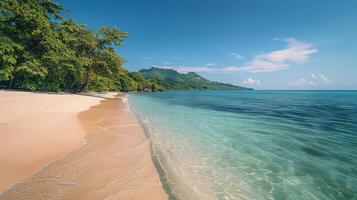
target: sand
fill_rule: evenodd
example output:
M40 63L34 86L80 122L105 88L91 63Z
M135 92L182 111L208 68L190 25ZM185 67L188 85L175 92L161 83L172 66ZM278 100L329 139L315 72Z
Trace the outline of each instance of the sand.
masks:
M152 162L149 146L150 144L137 120L130 110L127 102L123 101L125 97L110 99L106 99L86 96L62 94L58 95L0 91L1 122L0 131L0 181L2 190L9 187L12 183L22 181L2 192L0 199L166 199L158 174Z
M59 94L47 94L24 92L20 92L0 91L0 178L0 192L17 182L39 170L49 161L57 159L66 154L80 147L86 134L78 120L77 114L99 103L102 98L89 97L77 95Z

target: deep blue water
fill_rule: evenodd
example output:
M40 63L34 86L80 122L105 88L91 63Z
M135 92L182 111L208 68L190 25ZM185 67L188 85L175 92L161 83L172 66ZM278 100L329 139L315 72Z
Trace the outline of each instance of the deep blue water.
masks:
M172 198L185 199L349 199L357 199L357 92L353 91L187 91L181 92L146 93L130 94L129 99L132 108L141 121L152 144L153 154L159 163L163 181Z

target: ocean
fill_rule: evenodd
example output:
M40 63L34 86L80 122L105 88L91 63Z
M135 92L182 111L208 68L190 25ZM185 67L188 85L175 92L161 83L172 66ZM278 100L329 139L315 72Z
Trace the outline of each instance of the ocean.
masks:
M305 200L328 199L350 200L357 199L357 91L176 91L174 92L148 93L133 93L128 96L131 108L138 118L151 142L153 158L161 177L165 189L171 199L301 199Z

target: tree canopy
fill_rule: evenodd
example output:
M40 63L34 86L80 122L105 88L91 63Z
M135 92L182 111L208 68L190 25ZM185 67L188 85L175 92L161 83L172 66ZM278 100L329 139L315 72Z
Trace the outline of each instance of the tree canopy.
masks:
M57 91L65 90L74 91L81 91L87 89L102 91L113 90L119 90L123 88L128 88L127 84L131 85L134 80L130 78L129 73L123 68L124 58L118 55L114 48L123 45L123 41L127 37L126 33L115 27L103 27L98 30L90 30L85 25L79 24L70 19L64 19L61 14L65 7L51 0L1 0L0 6L0 83L3 87L30 90ZM135 86L131 88L136 90Z

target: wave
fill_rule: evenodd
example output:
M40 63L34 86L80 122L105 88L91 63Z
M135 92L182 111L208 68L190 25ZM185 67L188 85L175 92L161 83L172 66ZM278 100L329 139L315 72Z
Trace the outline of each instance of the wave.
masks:
M177 167L177 163L174 163L173 155L166 151L168 150L162 143L159 138L158 134L155 134L153 127L149 122L147 118L140 116L133 105L130 103L130 108L136 116L144 130L146 136L150 142L150 148L154 164L158 172L164 189L168 196L169 200L179 200L183 199L192 200L196 200L200 199L199 196L205 196L203 195L199 195L199 192L194 190L193 185L188 185L189 182L182 171Z

